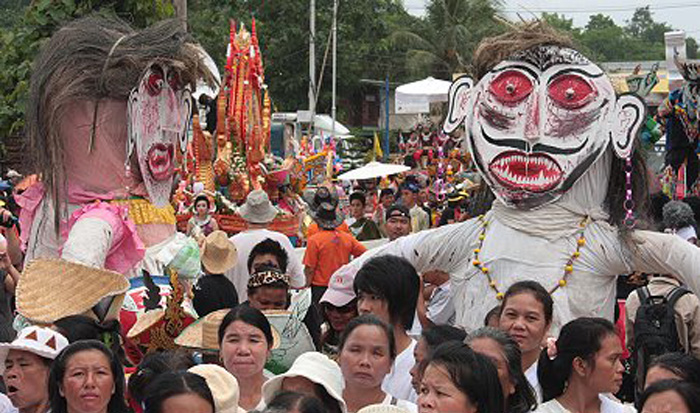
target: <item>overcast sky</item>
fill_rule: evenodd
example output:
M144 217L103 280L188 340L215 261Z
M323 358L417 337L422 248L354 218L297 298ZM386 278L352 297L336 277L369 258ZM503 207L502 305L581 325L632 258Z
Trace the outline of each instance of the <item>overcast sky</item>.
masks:
M650 5L654 19L659 22L665 22L678 29L686 31L687 35L700 39L700 1L684 0L620 0L616 1L604 0L503 0L506 16L517 18L516 13L526 18L534 15L539 15L542 11L559 13L574 19L575 26L583 27L587 23L590 15L600 13L609 15L620 25L624 25L631 16L636 8ZM427 0L404 0L404 5L409 12L416 15L422 15Z

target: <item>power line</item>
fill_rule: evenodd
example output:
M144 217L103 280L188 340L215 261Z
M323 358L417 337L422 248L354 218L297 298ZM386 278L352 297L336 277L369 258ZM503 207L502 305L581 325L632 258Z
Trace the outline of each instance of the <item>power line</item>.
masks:
M638 5L634 6L623 6L601 7L587 9L581 8L546 8L534 9L521 5L517 8L505 8L501 11L508 12L520 12L524 11L536 13L583 13L588 14L610 12L633 11L643 7L649 7L650 10L663 10L689 8L693 8L700 7L700 2L693 2L691 3L682 3L658 5L654 5L642 6Z

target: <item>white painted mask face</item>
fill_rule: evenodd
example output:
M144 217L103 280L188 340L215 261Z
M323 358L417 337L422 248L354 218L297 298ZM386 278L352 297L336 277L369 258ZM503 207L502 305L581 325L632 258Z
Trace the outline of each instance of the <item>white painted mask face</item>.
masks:
M604 152L612 139L620 138L615 148L618 155L624 157L629 155L636 132L643 119L645 105L637 98L628 95L623 99L617 99L611 83L600 68L575 50L551 46L541 46L514 54L509 59L499 63L471 89L470 80L454 82L450 94L450 112L444 128L449 133L453 122L466 118L467 140L476 165L499 199L507 205L525 209L534 208L556 200L576 182Z
M175 150L185 153L187 144L187 131L191 110L191 98L189 88L182 86L177 71L165 65L153 64L147 70L137 88L132 91L129 98L129 139L127 151L128 157L136 150L140 170L151 202L158 207L166 206L169 202L176 165Z

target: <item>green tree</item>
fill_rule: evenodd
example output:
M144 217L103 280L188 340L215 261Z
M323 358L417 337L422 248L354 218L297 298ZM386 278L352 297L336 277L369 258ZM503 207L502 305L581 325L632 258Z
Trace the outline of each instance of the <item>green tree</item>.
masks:
M19 139L24 122L24 113L27 100L32 63L42 43L60 26L74 19L96 12L100 13L115 14L138 26L145 26L163 18L173 16L172 4L167 0L86 1L72 0L34 0L26 7L21 15L16 7L12 8L16 16L21 16L12 27L4 30L0 33L0 136L4 147L5 139ZM0 158L5 159L4 153L0 153ZM20 4L15 2L15 6Z
M496 21L497 14L501 7L501 0L431 0L427 7L427 15L423 24L411 29L403 29L395 32L393 38L396 45L406 50L407 62L413 74L423 76L429 74L445 79L450 79L453 73L464 73L470 70L471 58L478 44L483 38L495 35L503 31L504 27Z

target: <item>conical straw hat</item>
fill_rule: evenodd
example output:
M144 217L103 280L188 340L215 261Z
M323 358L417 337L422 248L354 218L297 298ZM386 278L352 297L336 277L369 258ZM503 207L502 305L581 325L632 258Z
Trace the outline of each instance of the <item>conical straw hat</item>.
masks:
M218 351L220 347L218 340L218 330L224 317L232 310L227 308L212 312L201 318L196 321L183 330L181 334L175 339L175 344L184 347L212 351Z
M70 262L60 259L38 259L33 261L26 267L21 276L16 290L17 308L20 314L36 323L51 323L66 316L82 314L91 309L101 300L106 297L122 295L129 289L129 281L120 273Z

